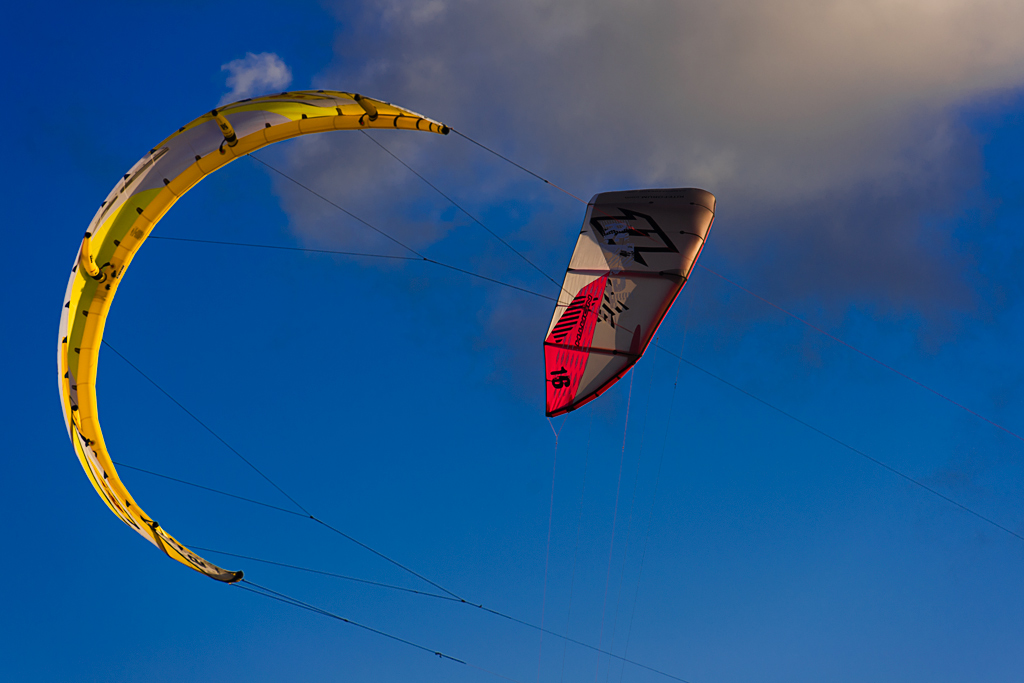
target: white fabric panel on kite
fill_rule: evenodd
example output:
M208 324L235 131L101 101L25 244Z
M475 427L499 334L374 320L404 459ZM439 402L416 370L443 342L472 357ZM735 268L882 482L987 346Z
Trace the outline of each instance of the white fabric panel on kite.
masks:
M548 417L567 413L594 399L623 377L644 353L659 326L690 275L706 239L715 215L715 196L701 189L684 188L622 191L597 194L590 202L545 340L546 410Z

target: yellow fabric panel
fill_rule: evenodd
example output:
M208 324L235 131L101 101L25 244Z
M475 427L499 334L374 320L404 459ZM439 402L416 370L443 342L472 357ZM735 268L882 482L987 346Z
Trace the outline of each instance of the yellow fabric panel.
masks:
M118 476L107 450L99 421L95 385L99 352L109 308L127 267L156 224L174 203L206 176L238 158L275 142L311 133L368 128L397 128L446 134L449 130L444 125L382 101L368 100L379 114L373 121L352 94L330 91L280 93L216 109L219 116L228 118L249 112L264 111L287 119L240 136L232 147L222 137L219 146L195 151L187 135L208 145L214 141L199 127L215 118L212 112L199 117L164 140L119 181L91 225L86 254L100 270L96 278L74 266L70 280L66 319L62 318L59 343L59 380L65 419L77 457L97 493L116 516L177 561L220 581L233 582L242 579L242 573L227 571L200 558L166 532L138 506ZM199 157L182 168L179 148L177 173L163 175L178 139ZM159 177L161 186L139 189Z

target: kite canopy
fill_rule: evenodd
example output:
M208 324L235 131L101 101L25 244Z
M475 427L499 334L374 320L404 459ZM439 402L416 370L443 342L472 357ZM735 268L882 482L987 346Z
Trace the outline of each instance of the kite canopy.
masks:
M242 572L227 571L201 558L172 537L137 505L119 478L107 450L98 419L95 385L99 350L109 307L128 265L159 220L178 199L209 174L236 159L275 142L311 133L372 128L419 130L447 135L448 127L400 107L350 93L320 90L291 92L245 100L219 108L192 121L153 148L118 181L91 221L73 265L64 300L58 339L58 380L66 427L78 458L98 494L117 517L174 559L214 579L230 583L242 579Z
M591 199L545 339L546 413L550 417L568 413L596 398L625 375L643 354L660 324L689 277L704 244L714 218L715 196L698 188L636 190L601 193Z

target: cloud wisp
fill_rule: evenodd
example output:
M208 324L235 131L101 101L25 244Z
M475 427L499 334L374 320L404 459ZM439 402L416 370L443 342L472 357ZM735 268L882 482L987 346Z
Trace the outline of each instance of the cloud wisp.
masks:
M229 73L225 83L231 90L223 96L218 104L220 106L256 95L286 89L292 80L291 70L277 54L264 52L257 54L248 51L244 58L233 60L221 66L221 70Z

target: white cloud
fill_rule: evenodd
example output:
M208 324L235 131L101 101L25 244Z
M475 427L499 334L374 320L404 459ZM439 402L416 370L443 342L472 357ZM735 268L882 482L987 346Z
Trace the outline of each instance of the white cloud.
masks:
M905 158L908 148L924 153L934 130L943 126L947 108L983 93L1024 85L1024 44L1017 28L1024 24L1024 4L999 0L737 0L621 2L617 0L523 0L514 4L452 0L427 12L399 11L393 1L382 2L337 50L345 65L329 71L321 81L359 81L359 87L497 140L516 134L564 178L595 176L578 170L607 168L610 154L640 180L663 182L715 170L714 177L766 193L812 194L834 185L908 173L918 161ZM355 71L350 60L360 53L369 56Z
M222 65L221 70L230 72L225 82L231 90L222 97L218 106L256 95L286 89L292 80L291 70L277 54L267 52L256 54L247 52L245 57Z

